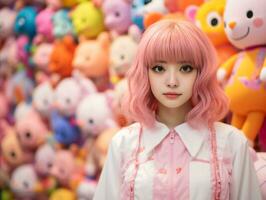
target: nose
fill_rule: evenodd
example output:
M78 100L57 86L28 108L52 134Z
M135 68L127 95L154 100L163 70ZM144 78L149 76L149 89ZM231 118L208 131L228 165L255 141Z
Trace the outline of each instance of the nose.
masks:
M167 78L167 87L172 88L174 88L178 86L177 74L176 73L174 70L170 70L169 73L169 74Z
M232 21L230 22L228 23L230 24L228 24L231 29L234 29L236 25L236 22Z

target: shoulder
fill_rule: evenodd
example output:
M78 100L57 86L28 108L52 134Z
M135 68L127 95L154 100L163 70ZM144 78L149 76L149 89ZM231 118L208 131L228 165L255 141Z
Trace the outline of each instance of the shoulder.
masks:
M126 127L124 127L116 133L114 137L112 139L111 144L120 148L132 146L135 140L136 142L138 138L138 134L140 129L140 123L134 123Z
M243 132L235 127L228 124L223 123L219 122L217 122L214 124L215 128L218 142L220 141L218 140L224 140L227 146L229 146L232 151L236 153L236 151L238 151L241 149L245 148L246 145L247 147L248 142L246 137Z

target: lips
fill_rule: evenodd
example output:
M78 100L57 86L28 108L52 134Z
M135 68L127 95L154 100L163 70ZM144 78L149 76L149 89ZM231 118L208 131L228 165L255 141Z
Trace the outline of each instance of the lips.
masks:
M163 93L163 95L170 99L175 99L182 94L170 92L166 92L168 93Z

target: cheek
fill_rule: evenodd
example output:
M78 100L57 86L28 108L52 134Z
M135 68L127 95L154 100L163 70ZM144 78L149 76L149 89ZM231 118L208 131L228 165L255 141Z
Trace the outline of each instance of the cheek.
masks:
M253 20L253 23L254 27L258 28L262 26L264 23L263 19L259 18L257 18Z

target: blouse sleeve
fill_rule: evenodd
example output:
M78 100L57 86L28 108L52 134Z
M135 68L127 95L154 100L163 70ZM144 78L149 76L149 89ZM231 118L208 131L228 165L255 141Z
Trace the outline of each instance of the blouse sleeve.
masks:
M106 162L105 163L95 192L93 200L111 200L109 199L115 200L119 200L120 198L120 184L121 186L120 173L121 169L120 165L121 161L121 157L119 149L119 146L116 135L112 140L112 141L109 146Z
M254 167L254 165L249 152L249 148L247 140L244 136L243 133L237 130L236 136L238 134L238 138L233 138L238 140L236 145L233 146L235 156L234 156L232 173L232 177L230 197L231 200L258 200L262 199L256 173Z

